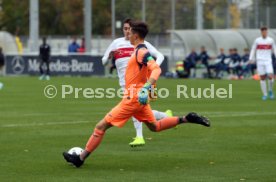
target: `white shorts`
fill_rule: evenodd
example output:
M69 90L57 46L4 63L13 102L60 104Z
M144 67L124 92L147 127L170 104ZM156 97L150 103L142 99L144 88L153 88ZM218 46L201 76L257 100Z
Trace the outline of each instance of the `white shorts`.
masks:
M273 74L273 68L272 64L257 64L257 71L259 75Z

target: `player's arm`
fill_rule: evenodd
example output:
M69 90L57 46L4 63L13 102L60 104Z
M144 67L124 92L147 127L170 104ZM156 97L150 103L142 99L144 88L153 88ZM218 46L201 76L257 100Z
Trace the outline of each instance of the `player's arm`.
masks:
M151 73L148 80L150 80L149 82L150 84L154 84L157 80L159 77L161 73L161 70L159 66L156 62L153 57L148 51L147 49L141 49L143 50L139 50L137 59L138 63L143 65L146 66L150 73Z
M149 91L147 90L150 90L152 85L155 84L159 77L161 73L161 70L159 66L154 59L149 53L149 52L144 53L144 54L142 59L137 59L138 63L142 64L147 67L150 73L151 73L148 80L147 81L144 85L142 89L139 92L138 97L138 101L142 104L144 105L148 103L149 101Z
M161 70L159 66L155 61L156 60L151 59L153 60L150 60L147 64L147 66L149 70L151 73L149 77L148 82L149 83L152 85L155 84L155 83L158 79L161 73Z
M112 54L113 50L115 46L115 41L113 41L109 46L105 52L103 57L102 58L102 64L105 65L107 64L109 59Z
M145 40L145 44L149 52L152 56L156 58L156 63L160 66L164 60L164 55L157 50L153 45L146 41Z

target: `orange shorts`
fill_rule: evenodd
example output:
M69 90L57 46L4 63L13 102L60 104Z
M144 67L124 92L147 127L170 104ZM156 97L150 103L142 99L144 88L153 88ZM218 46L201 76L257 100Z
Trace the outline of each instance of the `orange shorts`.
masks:
M138 120L142 122L153 122L156 120L149 104L145 105L141 105L137 100L138 99L127 99L125 98L110 111L104 118L107 122L114 126L121 127L123 127L126 122L127 122L129 118L134 117Z

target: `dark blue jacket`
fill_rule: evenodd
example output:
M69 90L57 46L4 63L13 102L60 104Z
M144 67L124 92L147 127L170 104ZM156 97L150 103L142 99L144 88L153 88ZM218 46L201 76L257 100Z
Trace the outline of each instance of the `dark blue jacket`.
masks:
M68 48L68 52L78 52L78 50L80 47L76 42L72 42L69 46Z
M241 58L239 54L237 53L233 54L232 54L230 58L231 58L234 63L239 62L241 62Z
M242 62L247 62L249 59L249 54L244 54L241 58Z
M202 62L204 64L208 64L208 61L210 58L206 51L202 52L201 52L199 56L199 58Z
M198 58L198 56L196 52L192 52L186 57L186 61L190 62L195 64Z
M219 55L218 54L217 59L220 59L220 63L225 64L224 61L227 56L223 53Z

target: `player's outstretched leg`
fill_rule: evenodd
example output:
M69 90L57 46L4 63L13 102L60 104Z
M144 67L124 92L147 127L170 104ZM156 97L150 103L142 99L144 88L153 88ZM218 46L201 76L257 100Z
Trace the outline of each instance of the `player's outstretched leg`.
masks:
M204 116L201 116L194 112L192 112L188 114L185 117L185 118L189 124L190 123L198 124L208 127L210 127L210 122L208 118Z
M90 154L92 152L98 147L102 140L106 130L111 127L112 127L112 125L108 123L103 119L97 124L92 135L90 137L86 145L86 147L84 151L79 155L74 154L70 154L67 152L63 152L63 156L65 160L69 163L72 163L74 166L79 167L83 165L84 161Z
M152 122L146 122L147 127L152 131L157 132L171 128L172 128L179 124L186 123L190 123L199 124L208 127L211 125L209 120L207 117L201 116L196 113L192 112L191 112L186 115L187 116L177 117L169 117L162 119L158 121Z

